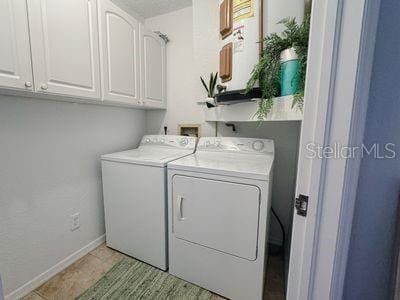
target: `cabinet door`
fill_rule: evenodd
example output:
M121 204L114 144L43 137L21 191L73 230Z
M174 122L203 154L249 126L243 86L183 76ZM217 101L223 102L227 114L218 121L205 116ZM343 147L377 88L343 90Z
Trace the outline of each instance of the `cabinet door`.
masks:
M222 39L224 39L232 33L232 16L233 18L232 9L232 0L223 0L221 4L220 5L220 32Z
M165 42L158 36L141 25L141 76L142 98L144 106L159 108L163 108L166 106L165 77L166 64L165 55Z
M221 80L221 82L226 82L231 80L232 78L232 43L228 43L230 44L225 45L220 52L219 72Z
M0 87L15 88L33 90L32 77L28 24L26 5L26 0L1 0L0 3Z
M100 37L101 51L102 77L103 97L108 100L113 100L139 104L140 96L140 88L139 73L140 69L139 50L139 23L135 19L108 0L103 0L99 2L100 8L100 29L101 33Z
M60 94L70 96L93 98L100 98L100 82L97 7L96 0L28 0L28 10L31 38L31 45L35 84L35 88L37 92Z

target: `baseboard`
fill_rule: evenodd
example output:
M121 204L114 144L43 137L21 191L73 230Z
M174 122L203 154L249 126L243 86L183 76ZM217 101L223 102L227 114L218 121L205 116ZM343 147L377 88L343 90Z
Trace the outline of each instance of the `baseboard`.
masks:
M28 294L57 274L88 253L105 242L105 235L102 235L82 248L75 252L58 263L22 286L5 296L5 300L16 300L21 298Z

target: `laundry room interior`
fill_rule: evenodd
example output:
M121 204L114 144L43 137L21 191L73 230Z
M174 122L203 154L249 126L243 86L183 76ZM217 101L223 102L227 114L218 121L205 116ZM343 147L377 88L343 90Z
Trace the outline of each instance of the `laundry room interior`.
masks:
M48 300L53 299L285 299L289 268L292 225L295 210L297 166L303 109L303 101L311 7L311 0L58 0L5 0L0 2L0 181L0 299ZM269 63L275 67L272 80L262 72ZM276 56L269 55L265 45L272 47Z

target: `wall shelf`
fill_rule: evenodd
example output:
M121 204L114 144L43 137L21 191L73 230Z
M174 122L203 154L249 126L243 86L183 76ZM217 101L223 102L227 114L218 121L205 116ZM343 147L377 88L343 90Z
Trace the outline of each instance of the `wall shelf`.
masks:
M256 113L258 109L260 100L256 100L252 101L228 105L222 105L212 108L205 107L205 121L231 122L259 122L260 120L257 118ZM301 121L303 118L303 111L297 106L292 107L293 96L286 96L284 97L279 97L274 99L274 104L271 111L265 119L261 121Z

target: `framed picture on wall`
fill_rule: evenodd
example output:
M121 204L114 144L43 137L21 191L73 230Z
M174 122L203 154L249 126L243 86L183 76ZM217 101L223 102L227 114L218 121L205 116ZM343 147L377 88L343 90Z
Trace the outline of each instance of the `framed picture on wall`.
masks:
M196 137L200 137L201 135L201 125L199 124L179 124L178 127L178 131L179 135Z

